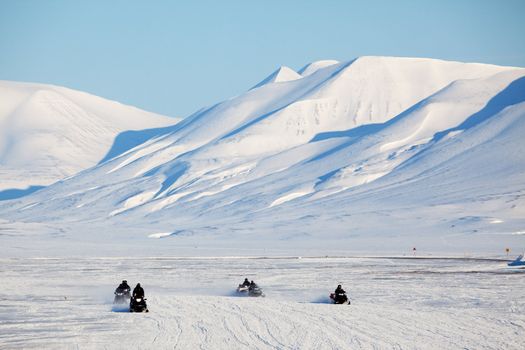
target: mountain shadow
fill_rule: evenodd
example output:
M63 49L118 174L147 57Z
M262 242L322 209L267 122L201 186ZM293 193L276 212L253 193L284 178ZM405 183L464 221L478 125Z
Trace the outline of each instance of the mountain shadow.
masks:
M9 189L1 191L0 192L0 201L2 201L20 198L26 196L35 192L43 188L45 188L45 186L31 186L25 189Z

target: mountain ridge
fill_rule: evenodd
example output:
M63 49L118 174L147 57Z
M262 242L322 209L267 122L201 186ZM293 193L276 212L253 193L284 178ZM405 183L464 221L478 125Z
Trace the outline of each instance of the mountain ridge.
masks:
M525 200L520 193L525 189L525 160L516 154L507 160L502 156L508 147L523 148L523 141L518 136L525 109L524 69L426 59L366 57L346 62L329 64L304 77L288 81L270 82L197 113L139 145L69 179L11 204L9 208L0 206L1 217L18 222L33 221L61 227L87 222L92 225L133 232L134 237L148 237L159 232L177 231L173 243L208 237L216 244L222 239L246 243L252 238L294 244L309 242L329 245L350 239L361 247L376 243L389 227L393 241L400 245L400 237L408 235L412 241L424 241L443 246L443 235L463 249L471 232L483 232L488 235L506 232L501 238L514 242L525 225L519 203ZM495 172L479 171L480 163L474 159L492 160ZM514 180L495 187L492 195L486 190L492 182L504 176ZM489 249L482 238L476 241L479 249ZM454 182L444 177L446 173L455 174ZM494 145L490 153L482 144ZM476 199L476 191L486 200ZM456 159L463 159L464 168ZM475 181L468 180L478 173Z
M135 107L128 106L79 91L53 85L0 81L0 120L0 191L45 186L97 164L110 149L115 137L122 132L169 125L176 123L179 119L174 119L141 110Z

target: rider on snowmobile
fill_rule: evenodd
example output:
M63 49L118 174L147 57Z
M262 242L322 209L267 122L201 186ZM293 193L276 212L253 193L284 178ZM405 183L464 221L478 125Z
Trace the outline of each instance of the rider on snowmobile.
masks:
M137 283L137 284L133 291L133 296L130 301L130 312L149 312L148 308L147 307L146 300L144 297L144 290L140 285L140 283Z
M347 294L346 293L346 291L342 289L342 286L340 285L338 285L334 293L337 295Z
M120 304L124 303L131 298L130 293L131 289L126 280L123 280L121 284L117 287L114 293L115 294L114 303L115 304Z
M346 295L346 291L342 289L342 285L338 285L336 289L332 295L331 296L331 297L337 305L338 304L348 303L348 298Z
M244 281L244 282L240 285L244 287L248 287L250 286L250 282L246 277Z
M121 284L116 288L116 292L129 292L131 289L129 285L128 285L126 280L123 280Z
M249 285L249 289L250 291L258 287L256 283L252 280Z
M137 283L137 284L133 291L133 298L144 298L144 290L140 285L140 283Z

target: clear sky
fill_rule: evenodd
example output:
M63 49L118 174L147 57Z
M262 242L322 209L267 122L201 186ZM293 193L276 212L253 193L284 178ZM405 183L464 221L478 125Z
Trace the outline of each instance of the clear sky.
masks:
M525 67L525 0L421 0L303 1L244 0L236 1L84 0L0 0L0 79L48 83L66 86L163 114L174 116L185 116L202 107L241 93L282 65L297 69L312 61L323 59L347 60L364 55L381 55L427 57Z

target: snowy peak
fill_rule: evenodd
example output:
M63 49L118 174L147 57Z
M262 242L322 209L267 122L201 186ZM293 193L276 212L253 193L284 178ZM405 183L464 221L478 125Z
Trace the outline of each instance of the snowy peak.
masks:
M338 61L334 60L320 60L318 61L312 62L300 69L298 73L302 75L304 77L308 76L314 73L320 69L334 65L339 63Z
M275 71L267 77L252 88L252 89L260 87L267 84L274 83L284 82L296 80L302 78L302 76L290 68L285 66L281 66L280 68Z
M513 68L489 65L454 62L430 59L370 56L363 56L344 64L340 64L322 69L319 72L336 67L341 67L337 74L331 78L329 83L322 86L312 93L312 98L319 99L331 98L345 104L346 115L353 120L354 126L387 121L419 101L429 96L457 80L484 78L502 71L512 70Z
M222 125L237 125L233 130L228 129L212 144L200 149L199 152L215 158L217 154L231 157L252 156L281 151L303 144L315 138L319 134L341 130L348 130L370 124L384 123L420 101L432 95L457 80L483 78L509 69L502 67L441 61L439 60L365 56L348 62L331 64L334 61L324 61L317 65L317 73L283 84L268 84L228 102L235 107L235 114L229 113L214 116L225 120ZM264 108L254 113L255 103ZM248 110L244 105L253 109ZM213 132L219 131L215 127Z

